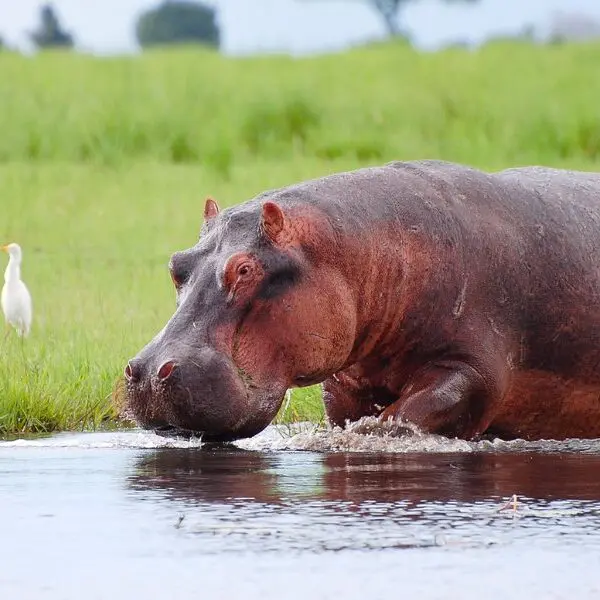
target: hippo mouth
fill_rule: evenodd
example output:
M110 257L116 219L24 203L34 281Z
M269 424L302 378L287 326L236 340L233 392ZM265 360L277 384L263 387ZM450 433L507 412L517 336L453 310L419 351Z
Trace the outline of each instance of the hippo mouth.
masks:
M175 426L169 425L166 425L153 428L153 432L158 435L162 437L169 438L181 438L189 440L195 438L203 438L204 433L200 431L196 431Z
M269 425L283 402L284 392L269 390L254 390L253 394L226 395L227 402L220 400L223 396L214 396L210 394L184 395L166 394L160 390L141 390L131 389L127 396L127 415L140 427L161 437L188 440L197 439L203 443L227 443L240 439L253 437ZM203 400L208 396L212 401Z
M164 438L187 440L199 439L205 445L227 445L239 438L239 435L212 435L202 431L198 431L172 425L166 425L155 427L151 430L157 435Z
M240 439L253 437L267 427L275 416L283 401L285 392L260 390L254 390L254 394L226 395L228 402L219 401L219 396L211 402L201 400L207 395L189 396L185 397L152 393L139 394L133 389L128 396L128 414L137 425L161 437L188 440L198 439L203 444L226 444Z

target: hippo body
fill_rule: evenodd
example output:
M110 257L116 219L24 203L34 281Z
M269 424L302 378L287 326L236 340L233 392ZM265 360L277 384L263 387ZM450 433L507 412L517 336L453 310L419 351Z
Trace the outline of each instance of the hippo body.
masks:
M223 212L209 198L200 239L193 248L173 254L170 270L178 292L178 309L162 331L126 367L129 407L141 425L165 433L198 432L207 439L226 440L252 436L267 426L278 411L287 388L323 383L323 398L329 422L341 426L365 416L408 421L427 432L470 439L485 435L505 438L552 439L600 437L600 175L539 167L514 168L491 174L449 162L428 160L395 163L336 174L271 191Z

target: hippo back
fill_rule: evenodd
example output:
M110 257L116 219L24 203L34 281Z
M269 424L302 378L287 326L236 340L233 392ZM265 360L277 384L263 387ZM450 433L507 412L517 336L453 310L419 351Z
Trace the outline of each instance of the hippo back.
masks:
M443 285L452 283L456 288L441 288L430 297L442 303L444 295L450 296L460 291L461 279L469 278L471 299L497 327L520 331L520 367L558 370L567 375L595 370L596 364L589 360L589 335L599 340L597 361L600 361L600 175L541 167L523 167L488 173L470 167L438 160L399 162L330 175L261 194L256 200L269 198L284 205L311 204L327 214L334 228L347 239L352 235L368 243L383 227L397 231L398 242L407 231L421 231L439 257L454 251L456 257Z

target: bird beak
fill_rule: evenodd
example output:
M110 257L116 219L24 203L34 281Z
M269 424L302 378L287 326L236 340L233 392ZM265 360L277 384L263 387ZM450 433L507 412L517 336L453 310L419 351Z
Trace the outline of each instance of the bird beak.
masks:
M8 252L8 246L6 245L2 245L4 246L0 246L0 250L5 251L3 252Z

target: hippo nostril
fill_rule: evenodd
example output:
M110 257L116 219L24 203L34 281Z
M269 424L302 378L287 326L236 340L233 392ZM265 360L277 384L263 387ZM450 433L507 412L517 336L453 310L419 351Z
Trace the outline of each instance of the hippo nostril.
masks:
M163 381L169 378L172 374L176 366L173 361L167 361L160 367L157 373L158 378Z
M129 361L125 367L124 374L127 380L132 382L139 381L140 377L140 368L135 362Z

